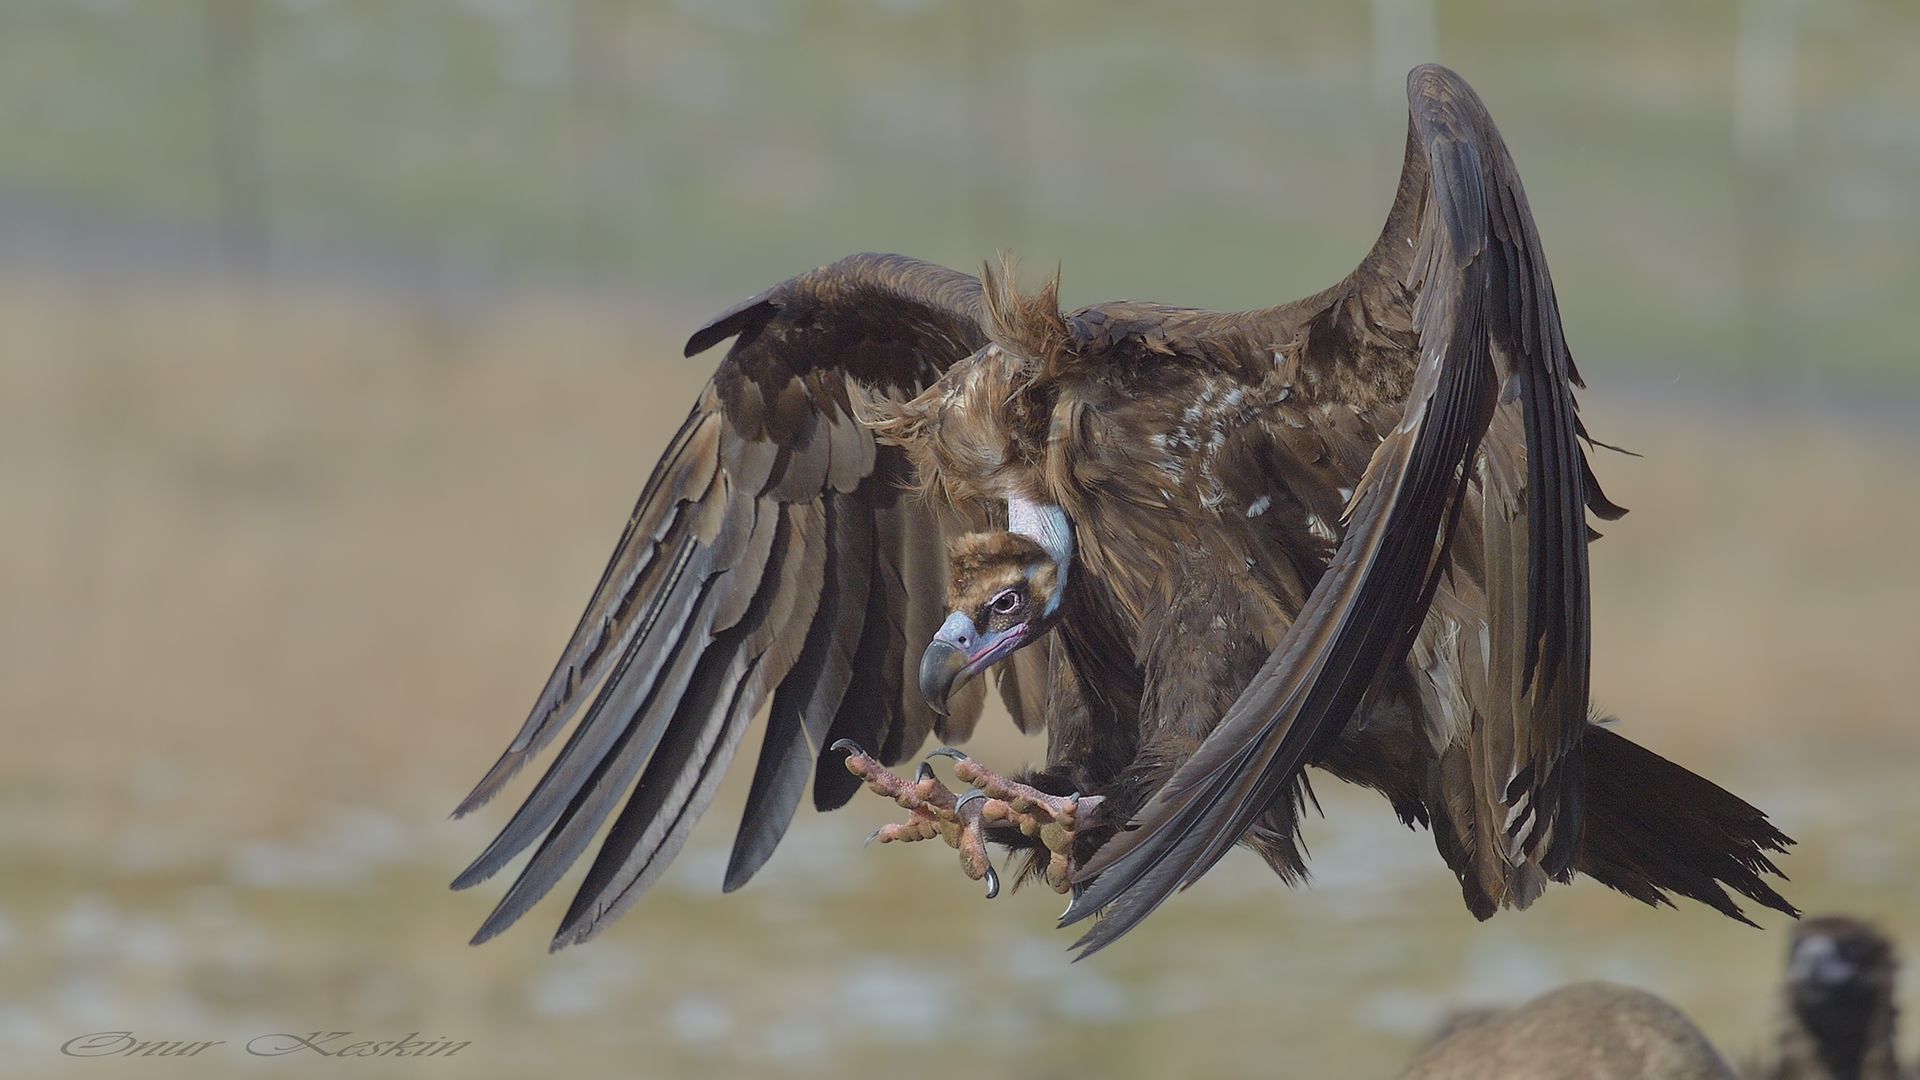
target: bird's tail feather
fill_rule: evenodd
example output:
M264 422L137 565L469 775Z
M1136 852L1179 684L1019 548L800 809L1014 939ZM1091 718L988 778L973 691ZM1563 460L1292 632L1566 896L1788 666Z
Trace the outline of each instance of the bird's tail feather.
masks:
M1722 788L1601 726L1589 726L1582 741L1585 822L1574 869L1650 905L1673 905L1669 892L1692 898L1742 922L1751 922L1726 890L1795 917L1799 912L1762 879L1763 873L1785 878L1765 853L1782 852L1794 842L1768 821L1764 813Z

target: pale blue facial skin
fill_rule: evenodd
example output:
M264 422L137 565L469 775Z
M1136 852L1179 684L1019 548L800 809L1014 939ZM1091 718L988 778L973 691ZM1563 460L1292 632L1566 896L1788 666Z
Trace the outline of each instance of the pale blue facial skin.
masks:
M975 674L1014 651L1025 637L1027 624L1018 624L998 633L979 633L970 617L960 611L949 615L932 640L954 646L966 655L966 666L963 672L967 675Z
M1023 622L996 633L980 634L970 616L962 612L954 612L948 616L923 655L920 677L923 694L930 706L943 715L947 713L946 703L953 689L1018 649L1025 639L1029 625Z

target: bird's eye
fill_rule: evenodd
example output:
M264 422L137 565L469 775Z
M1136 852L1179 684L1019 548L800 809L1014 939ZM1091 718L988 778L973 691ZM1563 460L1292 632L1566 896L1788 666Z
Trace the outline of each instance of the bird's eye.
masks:
M1022 607L1025 600L1017 590L1008 590L995 597L991 602L991 608L996 614L1009 615L1017 613Z

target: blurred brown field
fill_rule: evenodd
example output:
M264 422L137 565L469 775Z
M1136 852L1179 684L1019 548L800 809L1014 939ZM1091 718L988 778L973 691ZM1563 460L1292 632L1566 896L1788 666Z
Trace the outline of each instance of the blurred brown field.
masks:
M1768 914L1754 931L1701 909L1652 910L1586 882L1483 925L1471 920L1426 836L1399 829L1382 799L1322 780L1312 888L1290 891L1238 853L1107 954L1070 965L1050 893L982 900L938 845L859 847L889 809L867 796L834 816L803 811L782 851L748 889L722 898L717 885L749 770L740 767L668 880L598 942L547 956L559 898L484 949L464 945L504 882L453 895L443 885L507 817L504 805L456 823L445 815L511 735L579 611L646 471L713 362L678 357L683 336L724 299L514 291L457 304L319 285L241 287L206 278L90 280L18 274L0 281L0 866L0 1075L608 1075L687 1077L911 1071L915 1076L1391 1076L1450 1008L1520 999L1574 978L1605 977L1668 994L1734 1057L1766 1044L1786 920ZM1632 736L1764 806L1803 844L1782 862L1802 907L1876 917L1904 941L1920 940L1920 814L1913 679L1920 664L1920 400L1850 406L1614 372L1589 358L1588 427L1644 456L1597 455L1610 496L1634 510L1595 547L1596 701ZM454 1059L333 1061L302 1051L271 1059L246 1052L255 1036L318 1031L470 1042ZM70 1037L123 1029L145 1039L225 1041L190 1060L100 1062L61 1056ZM980 740L987 760L1012 765L1041 751L1000 723Z

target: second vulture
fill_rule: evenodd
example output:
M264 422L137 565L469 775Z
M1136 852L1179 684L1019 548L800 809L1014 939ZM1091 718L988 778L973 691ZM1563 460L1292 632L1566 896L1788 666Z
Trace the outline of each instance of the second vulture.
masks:
M498 934L544 896L614 817L553 945L585 941L633 904L678 854L762 708L769 718L724 886L737 889L769 858L808 787L820 810L843 806L865 781L909 812L882 840L945 839L995 892L990 842L1021 853L1023 872L1073 896L1063 924L1101 915L1079 942L1084 954L1106 946L1241 844L1291 881L1304 873L1297 833L1308 765L1383 793L1404 822L1428 827L1476 917L1531 903L1548 883L1583 873L1651 905L1684 895L1744 921L1728 890L1789 914L1794 909L1762 879L1788 840L1752 805L1589 720L1589 517L1618 518L1586 463L1571 360L1533 219L1508 152L1477 95L1452 71L1428 65L1409 74L1410 127L1402 179L1379 241L1347 279L1303 301L1232 314L1122 301L1061 313L1053 286L1022 295L1008 270L977 278L897 255L854 255L749 298L692 335L688 356L732 338L730 350L655 469L583 618L525 724L458 813L483 805L587 704L563 748L494 842L454 883L473 886L539 845L474 940ZM907 778L889 772L933 735L963 742L980 714L988 668L1018 725L1049 733L1045 766L1010 778L951 750L968 791L956 796L924 766Z

